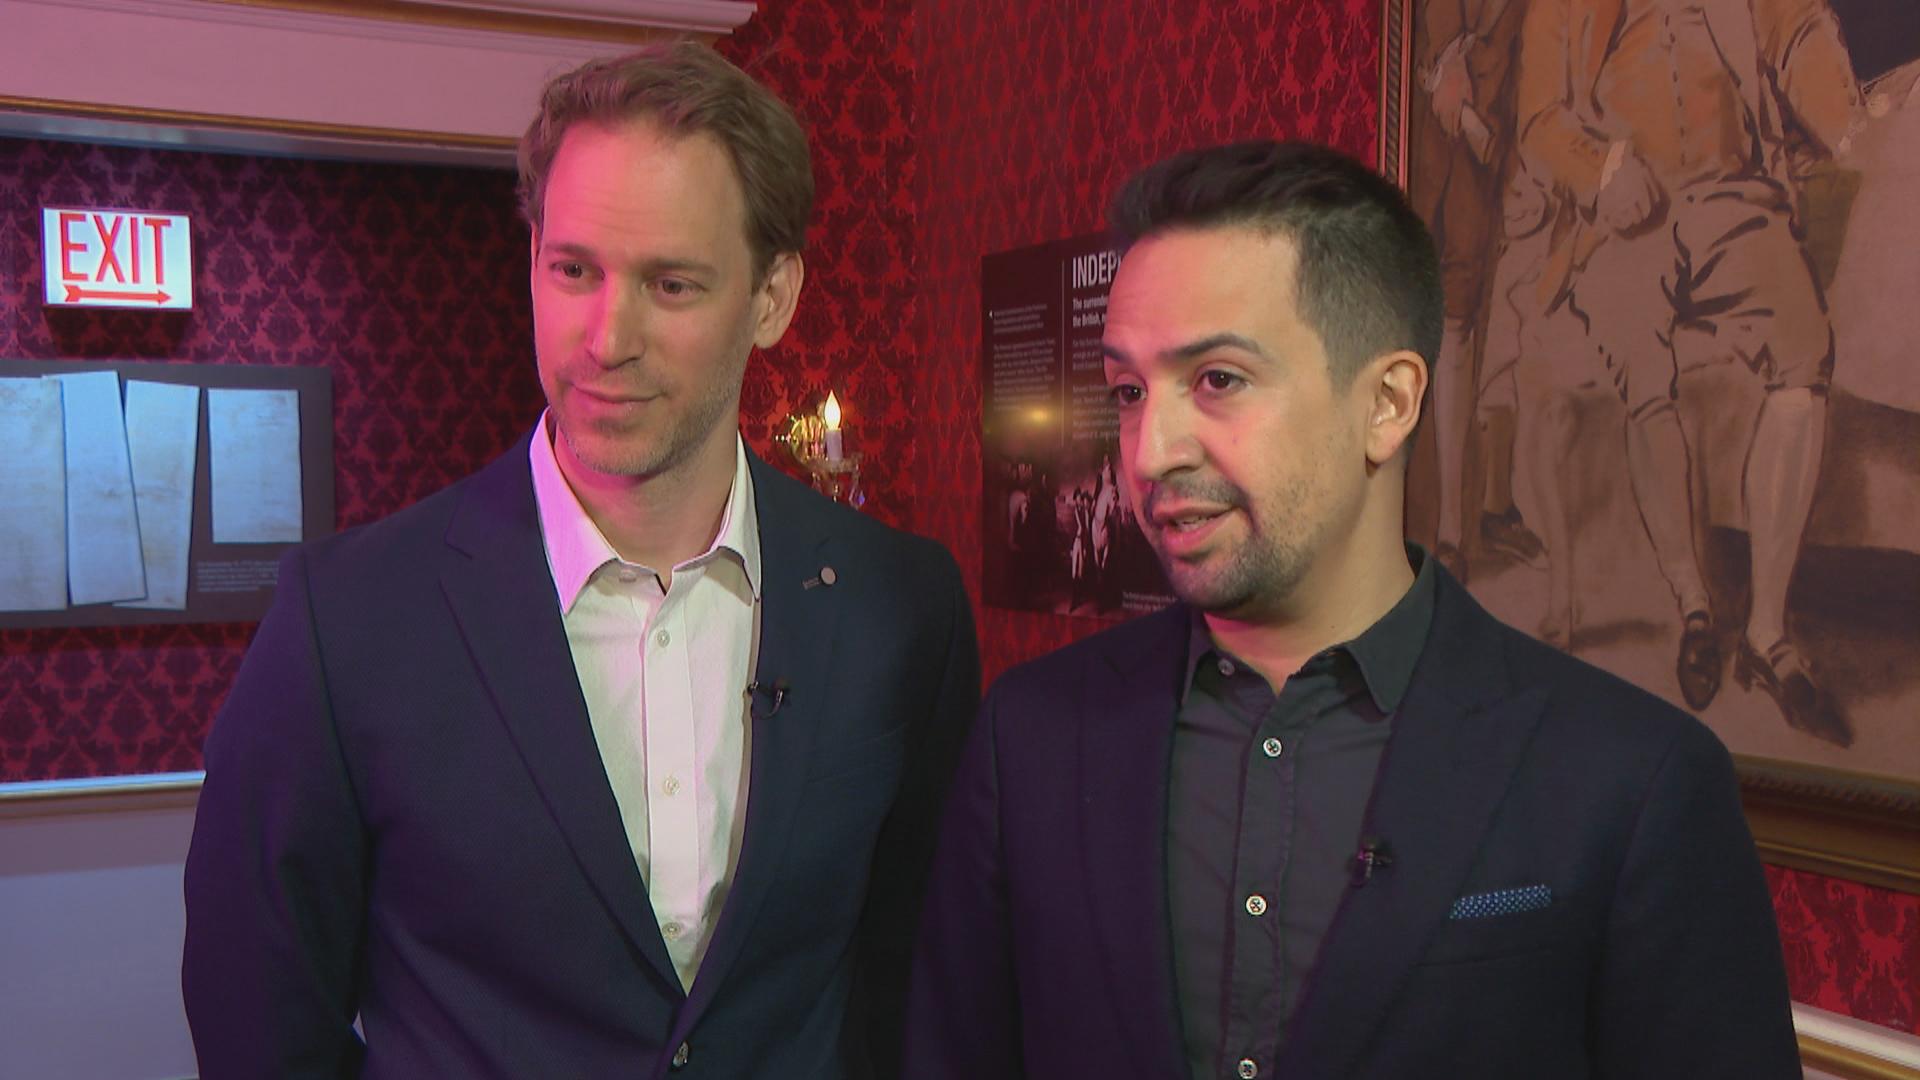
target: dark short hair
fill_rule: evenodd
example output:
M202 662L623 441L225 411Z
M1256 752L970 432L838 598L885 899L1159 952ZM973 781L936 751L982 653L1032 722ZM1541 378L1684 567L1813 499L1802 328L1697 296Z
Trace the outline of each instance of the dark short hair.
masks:
M1443 303L1436 250L1429 231L1397 187L1357 160L1329 148L1304 142L1251 141L1185 151L1141 170L1122 186L1111 205L1110 224L1122 251L1144 237L1170 230L1243 226L1287 235L1297 249L1296 300L1304 321L1320 334L1337 384L1349 380L1370 360L1397 349L1412 349L1434 367L1442 334Z
M802 251L814 197L814 184L806 135L793 111L773 93L705 45L684 39L648 45L626 55L590 61L550 81L543 91L539 113L520 140L517 157L521 211L537 232L541 224L549 170L568 129L576 123L611 124L645 118L678 137L709 134L724 146L745 194L749 246L753 254L756 280L764 275L776 255Z

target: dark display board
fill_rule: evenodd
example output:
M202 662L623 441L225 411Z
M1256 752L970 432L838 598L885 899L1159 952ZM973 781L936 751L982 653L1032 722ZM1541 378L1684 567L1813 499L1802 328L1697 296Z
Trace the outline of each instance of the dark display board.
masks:
M109 372L117 374L123 409L122 441L138 427L128 390L139 383L194 388L192 465L190 529L185 553L185 590L160 607L133 607L123 602L90 600L60 580L47 581L59 607L38 604L39 610L0 610L0 628L242 622L259 620L271 601L278 558L292 544L329 533L334 521L332 378L328 368L300 366L275 367L110 361L45 361L0 359L0 380L30 380ZM229 476L215 478L214 413L233 414L229 407L245 399L224 391L281 391L280 403L297 402L295 416L280 417L281 434L293 439L297 423L297 476L269 469L265 478L299 494L293 520L243 520L256 510L245 501L222 509L228 520L216 523L215 482L235 491L234 472L262 465L254 456L261 452L240 433L222 440ZM82 475L66 476L68 562L59 569L71 572L85 559L74 554L99 537L82 535L83 519L75 509L81 500L101 494L82 490ZM134 516L134 543L163 526ZM154 597L163 591L153 565L144 567ZM17 467L35 448L11 447ZM83 436L69 418L63 434L70 440ZM129 494L139 472L125 477ZM282 506L277 516L287 519L288 506ZM18 551L4 557L20 560Z
M1101 346L1108 289L1119 258L1103 233L983 256L981 260L984 598L987 605L1117 619L1156 609L1173 599L1118 483L1118 418L1104 379Z

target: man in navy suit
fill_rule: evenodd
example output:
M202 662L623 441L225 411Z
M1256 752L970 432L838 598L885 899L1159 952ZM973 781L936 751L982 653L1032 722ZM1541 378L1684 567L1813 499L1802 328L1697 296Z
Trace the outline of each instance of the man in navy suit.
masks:
M1799 1070L1776 928L1726 750L1703 725L1655 698L1496 623L1432 557L1402 541L1406 461L1441 333L1442 305L1432 241L1397 189L1355 161L1308 144L1248 143L1180 154L1135 176L1117 197L1113 220L1125 253L1112 286L1104 338L1106 375L1119 411L1123 485L1181 603L1010 671L989 693L956 780L933 875L908 1010L908 1065L915 1078L1495 1078L1798 1077Z
M957 569L947 551L832 504L751 455L738 432L739 395L750 350L779 341L795 311L813 189L804 133L787 107L707 48L679 43L590 64L551 83L520 151L539 375L549 406L531 436L481 472L381 522L293 551L282 564L278 591L205 748L207 772L186 872L185 998L204 1077L700 1077L798 1080L897 1075L902 999L939 806L978 698L977 644Z

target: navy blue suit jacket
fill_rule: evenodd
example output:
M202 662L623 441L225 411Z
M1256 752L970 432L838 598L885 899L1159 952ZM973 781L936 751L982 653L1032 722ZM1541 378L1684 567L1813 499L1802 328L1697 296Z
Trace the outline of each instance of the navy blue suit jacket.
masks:
M207 773L186 870L188 929L182 982L204 1077L707 1077L803 1080L893 1074L911 940L941 801L978 699L977 643L956 565L940 545L884 528L752 459L764 573L757 681L789 686L776 712L755 717L744 835L734 882L691 994L683 994L659 932L589 725L545 558L524 442L484 470L384 521L296 549L206 746Z
M1280 1056L1258 1074L1303 1080L1346 1078L1797 1078L1800 1074L1776 926L1726 750L1707 728L1654 697L1499 624L1443 573L1430 635L1394 725L1362 832L1387 842L1393 862L1347 893L1314 963ZM934 872L908 1013L909 1075L927 1080L1074 1076L1150 1080L1185 1077L1166 900L1165 847L1169 757L1191 615L1179 607L1110 630L1007 673L988 695L956 783ZM1452 918L1458 898L1544 884L1552 902L1538 911Z

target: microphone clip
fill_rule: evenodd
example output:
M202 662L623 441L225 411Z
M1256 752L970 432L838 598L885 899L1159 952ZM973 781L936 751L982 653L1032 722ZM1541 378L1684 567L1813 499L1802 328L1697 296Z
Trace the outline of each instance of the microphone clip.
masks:
M790 689L790 684L783 677L766 684L757 680L748 683L746 689L749 700L750 714L755 721L763 721L772 717L782 707Z
M1350 863L1350 885L1355 888L1363 887L1371 882L1375 873L1390 868L1394 861L1390 846L1384 838L1370 836L1362 838L1359 848Z

